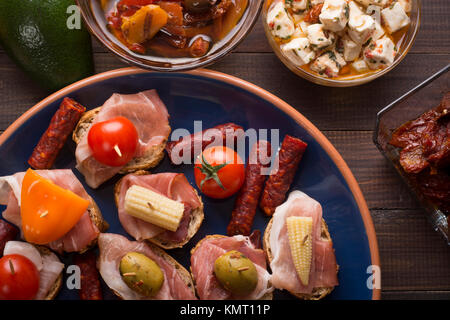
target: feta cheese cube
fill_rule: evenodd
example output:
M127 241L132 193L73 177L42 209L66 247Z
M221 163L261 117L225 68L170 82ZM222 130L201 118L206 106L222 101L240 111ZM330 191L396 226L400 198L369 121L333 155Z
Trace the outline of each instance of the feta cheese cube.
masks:
M288 13L285 7L283 2L278 2L274 4L268 13L267 18L267 24L271 31L274 36L284 39L290 38L293 34L295 30L295 26Z
M384 37L374 42L370 43L364 51L364 60L368 65L370 69L379 69L377 68L388 66L392 64L396 55L396 51L395 46L391 39L387 37Z
M307 30L308 26L312 25L311 24L307 22L303 21L301 22L300 22L299 26L301 30L302 30L305 35L307 35Z
M324 53L319 57L311 64L310 68L321 75L325 75L328 77L334 77L338 76L341 68L347 64L340 54L334 50L331 50Z
M410 19L403 8L397 1L395 4L382 10L381 13L384 25L385 25L389 33L393 33L410 24Z
M373 18L368 15L364 14L360 7L350 0L349 5L350 10L349 17L348 26L349 28L348 33L352 40L357 43L362 44L368 40L375 29L375 22Z
M412 9L412 0L398 0L398 3L402 6L403 10L407 13L410 13Z
M383 7L388 3L388 0L355 0L364 6L375 5Z
M375 28L371 36L372 40L375 41L379 39L384 36L385 32L385 30L384 30L379 22L375 21Z
M346 36L341 39L343 47L343 56L346 61L352 61L358 58L360 54L362 47L362 45L357 43L353 41L347 36Z
M307 27L307 36L309 40L311 45L314 49L318 49L326 47L332 45L335 39L334 34L324 29L322 24L313 24Z
M322 8L321 13L318 17L324 26L324 28L334 32L340 31L344 29L348 21L349 15L349 8L347 2L344 0L325 0L324 4Z
M366 13L372 17L375 22L375 28L373 32L371 37L373 41L374 41L380 38L385 34L385 30L382 28L381 23L381 7L376 5L371 5L367 7L366 12Z
M295 65L301 66L309 63L314 60L315 56L315 52L310 49L310 44L308 39L304 37L300 38L296 38L285 44L280 47L285 56L289 58Z
M310 0L311 4L311 6L314 6L318 4L324 3L325 0Z
M351 64L352 68L357 72L362 73L368 70L368 67L365 61L363 60L357 60Z
M306 10L308 2L308 0L292 0L291 3L292 10L295 12L298 12Z

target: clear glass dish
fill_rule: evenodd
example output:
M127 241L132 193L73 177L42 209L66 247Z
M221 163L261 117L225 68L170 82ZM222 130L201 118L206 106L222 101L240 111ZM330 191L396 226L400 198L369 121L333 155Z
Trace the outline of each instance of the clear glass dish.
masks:
M412 6L410 18L411 19L411 23L402 42L398 47L398 53L392 65L382 70L356 76L349 79L339 80L323 77L316 74L308 72L300 67L292 63L281 51L280 47L276 42L266 22L267 15L269 7L269 0L265 0L263 6L262 15L264 28L267 39L273 50L278 57L283 63L287 67L293 72L299 76L310 81L321 85L335 87L347 87L360 85L371 81L387 73L398 65L404 58L411 48L414 42L420 26L421 18L421 0L412 0Z
M153 55L141 55L130 50L119 41L115 37L107 28L107 22L101 5L100 0L75 0L80 8L83 18L89 30L103 45L120 58L131 65L134 65L146 69L158 71L178 71L189 70L209 65L222 58L234 49L245 37L250 32L256 21L259 15L261 6L263 0L249 0L247 9L238 23L235 27L225 38L214 44L206 55L198 58L169 58Z
M383 109L377 115L377 121L373 139L375 144L381 152L392 164L408 186L412 193L419 201L427 213L427 216L433 228L443 236L450 246L448 221L446 215L434 205L425 199L422 195L410 182L399 163L399 152L397 148L389 144L393 131L408 121L415 119L427 111L438 106L443 96L450 88L449 84L450 76L449 77L450 64Z

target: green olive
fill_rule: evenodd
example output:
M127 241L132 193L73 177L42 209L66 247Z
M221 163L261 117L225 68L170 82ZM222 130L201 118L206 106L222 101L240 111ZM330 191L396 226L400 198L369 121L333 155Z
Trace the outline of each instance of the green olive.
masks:
M223 287L232 293L241 296L249 294L256 288L258 281L258 276L256 268L252 261L244 255L236 250L232 250L217 258L214 264L214 274Z
M123 280L130 288L138 293L148 297L152 297L156 295L162 287L164 280L164 275L157 263L143 254L135 252L129 252L121 260L119 269Z
M184 0L184 5L186 9L190 12L195 13L199 13L207 11L212 7L212 2L209 0Z

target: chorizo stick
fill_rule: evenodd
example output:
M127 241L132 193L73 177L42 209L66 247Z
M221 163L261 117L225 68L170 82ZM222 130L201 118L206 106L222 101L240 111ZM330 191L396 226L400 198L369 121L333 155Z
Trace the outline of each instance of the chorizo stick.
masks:
M81 274L81 287L79 291L79 295L81 300L101 300L103 299L101 286L99 278L99 273L96 266L96 256L93 251L89 251L82 254L76 255L74 259L74 263L80 268Z
M3 255L3 251L5 246L7 242L15 239L18 233L18 229L5 221L0 219L0 257Z
M262 171L270 166L271 146L269 142L264 140L260 140L254 145L251 150L245 172L245 180L243 185L238 194L232 213L231 220L227 228L227 233L229 236L240 235L249 235L251 230L259 199L264 186L264 182L266 178Z
M272 216L277 206L281 205L284 201L287 193L292 183L299 164L306 149L307 144L301 140L288 135L286 135L277 156L278 162L278 168L274 167L266 183L260 203L260 207L267 216Z
M29 165L35 169L50 169L53 165L59 152L62 148L86 109L82 105L71 99L66 97L63 100L59 108L52 118L49 126L41 138L28 161Z
M185 160L189 159L191 160L196 156L195 151L201 152L212 143L221 143L221 145L226 145L227 138L229 139L233 138L234 139L233 143L236 145L240 136L244 134L243 127L233 123L222 124L181 138L177 141L168 142L166 146L166 150L172 163L175 164L181 164ZM190 154L185 156L183 152L189 152Z

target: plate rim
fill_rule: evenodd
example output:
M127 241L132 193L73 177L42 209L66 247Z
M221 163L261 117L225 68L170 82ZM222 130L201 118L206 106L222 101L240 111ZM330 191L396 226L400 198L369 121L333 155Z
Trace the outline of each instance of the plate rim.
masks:
M195 70L170 73L170 75L183 74L187 74L216 80L233 85L252 93L261 98L269 102L292 118L295 122L302 126L320 145L336 165L349 187L354 197L364 224L365 229L368 239L372 265L380 266L380 259L378 243L372 218L366 202L358 183L350 169L338 151L318 128L309 120L293 107L278 97L258 86L247 81L234 76L217 71L206 69L199 69ZM145 73L162 73L160 72L146 70L135 67L125 67L104 72L85 78L65 87L43 99L25 112L8 127L0 136L0 146L4 144L6 140L30 118L50 104L60 99L74 91L93 84L114 78ZM372 289L372 300L381 300L381 284L380 287Z

